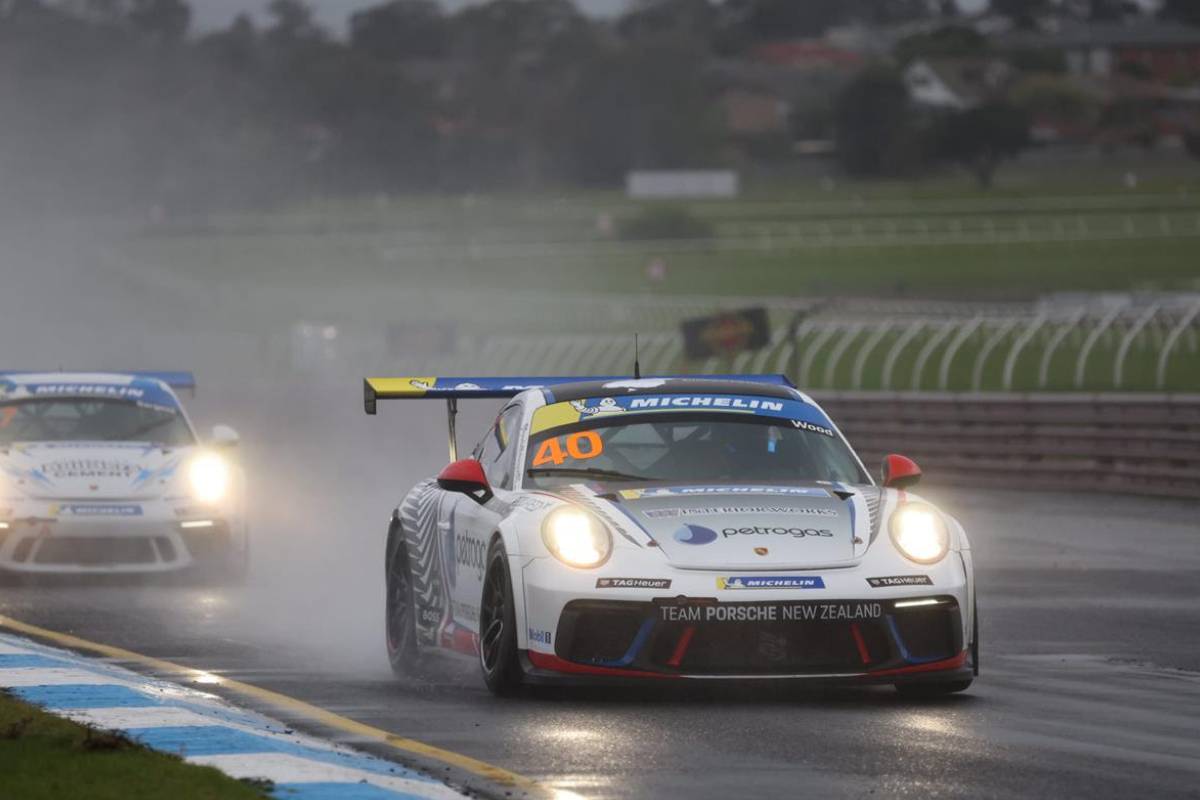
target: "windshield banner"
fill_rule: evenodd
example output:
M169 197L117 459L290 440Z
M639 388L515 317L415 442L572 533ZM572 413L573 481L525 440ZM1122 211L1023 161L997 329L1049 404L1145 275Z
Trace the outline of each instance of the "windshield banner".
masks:
M834 436L832 424L818 409L808 403L798 400L747 395L683 394L666 394L662 395L634 395L593 398L551 404L538 409L533 415L531 434L596 418L608 418L629 414L700 411L762 416L790 420L792 425L800 429L830 437Z
M55 398L74 399L102 399L131 401L143 406L173 412L178 411L178 402L172 393L156 381L136 380L124 384L101 382L90 383L50 382L39 383L21 382L0 378L0 402Z

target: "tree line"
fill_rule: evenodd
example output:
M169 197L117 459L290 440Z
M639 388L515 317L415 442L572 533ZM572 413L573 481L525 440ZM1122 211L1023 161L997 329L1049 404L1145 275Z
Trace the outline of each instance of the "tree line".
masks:
M266 203L302 195L557 185L614 185L631 168L695 167L721 163L727 136L704 68L715 58L738 58L763 41L813 36L850 21L874 25L955 14L953 4L911 0L640 0L615 22L584 17L569 0L493 0L450 13L434 0L391 0L351 15L345 39L323 30L303 0L269 0L261 25L242 15L225 29L200 35L191 31L191 9L185 0L0 0L0 198L11 208L161 206L182 209ZM872 119L856 119L853 97L842 102L839 122L852 137ZM1035 0L995 0L1017 20L1038 12ZM1104 14L1122 4L1106 0L1085 0L1084 14ZM1167 4L1187 14L1197 3Z

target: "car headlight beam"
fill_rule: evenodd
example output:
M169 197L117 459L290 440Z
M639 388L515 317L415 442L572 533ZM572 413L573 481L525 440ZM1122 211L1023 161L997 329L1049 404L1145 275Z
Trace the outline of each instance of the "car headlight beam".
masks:
M949 551L949 535L945 524L939 513L933 508L927 505L915 503L902 506L892 516L890 526L891 538L897 549L908 559L919 564L933 564L943 559Z
M230 469L226 461L216 454L207 453L198 456L190 462L188 469L188 477L194 498L205 503L215 503L221 501L228 493L230 482Z
M600 566L609 558L612 548L611 533L593 516L577 507L559 507L544 519L542 527L542 537L547 547L556 558L569 566L586 569Z

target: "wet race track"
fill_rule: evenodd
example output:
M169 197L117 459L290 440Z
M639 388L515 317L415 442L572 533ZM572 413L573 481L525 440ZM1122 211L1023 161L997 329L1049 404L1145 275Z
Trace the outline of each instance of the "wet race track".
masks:
M984 673L967 694L935 702L902 701L888 688L818 692L770 689L554 691L501 701L486 693L471 664L437 662L424 680L399 684L386 668L381 638L382 569L360 541L383 531L341 531L343 548L330 541L324 579L316 563L301 569L283 553L273 577L270 553L259 547L252 584L238 591L164 586L33 586L0 590L0 614L273 689L383 729L469 755L585 797L697 797L830 795L851 797L900 796L1194 797L1200 777L1200 651L1200 551L1193 505L1101 496L963 492L933 493L959 514L973 536L979 568ZM337 560L349 550L361 564ZM360 575L351 590L345 572Z
M888 688L817 692L756 688L538 693L517 699L495 700L485 691L473 664L431 664L424 679L400 684L389 672L383 648L383 544L388 513L410 485L445 463L444 419L439 404L399 404L370 419L361 413L361 375L387 373L387 365L348 362L329 374L300 374L281 368L265 332L276 318L236 307L237 298L69 267L88 263L89 250L8 251L12 263L38 263L41 270L21 270L20 300L0 298L0 329L12 367L43 365L196 369L201 391L188 402L201 429L225 421L240 429L252 496L252 570L245 588L61 583L0 587L0 615L272 689L372 726L473 757L585 797L1114 797L1197 797L1200 773L1200 506L1194 503L1090 494L927 490L965 524L975 551L981 613L982 675L967 694L935 702L902 701ZM485 402L463 414L459 429L463 446L471 445L499 405ZM318 301L308 308L294 298L289 318L320 318ZM58 289L69 281L81 303L64 306ZM26 335L33 324L55 337Z

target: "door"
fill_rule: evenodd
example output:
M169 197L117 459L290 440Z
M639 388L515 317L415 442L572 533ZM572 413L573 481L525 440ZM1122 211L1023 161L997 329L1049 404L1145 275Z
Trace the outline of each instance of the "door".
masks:
M503 501L512 491L519 426L523 411L518 405L512 405L503 410L472 454L481 462L496 497L484 505L461 493L449 496L443 506L439 525L446 562L447 583L451 600L451 616L456 624L478 633L478 619L486 559L492 536L500 522Z

